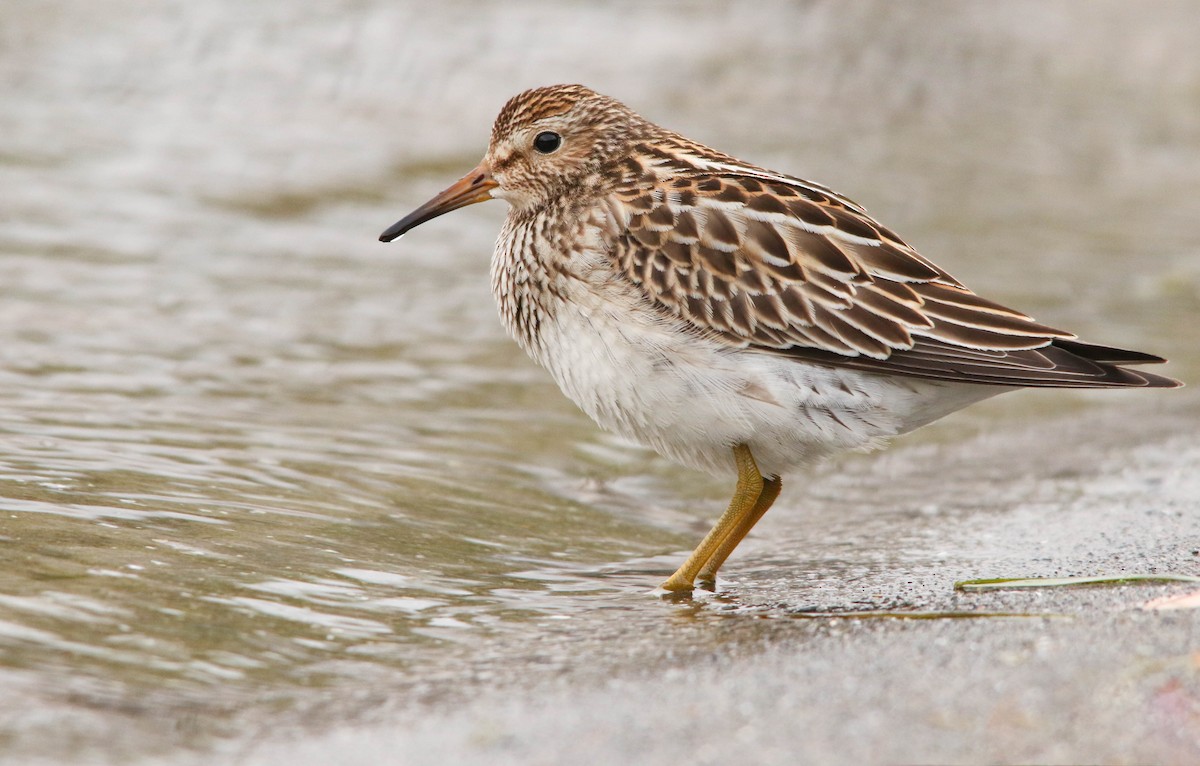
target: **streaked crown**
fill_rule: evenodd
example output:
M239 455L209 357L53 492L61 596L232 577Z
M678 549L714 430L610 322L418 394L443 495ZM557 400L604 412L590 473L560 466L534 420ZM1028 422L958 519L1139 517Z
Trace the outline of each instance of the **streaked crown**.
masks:
M581 192L592 191L603 182L597 176L602 168L627 152L631 144L653 132L656 128L619 102L581 85L555 85L528 90L508 100L495 121L485 163L498 184L494 196L503 198L519 210L536 207L576 186Z

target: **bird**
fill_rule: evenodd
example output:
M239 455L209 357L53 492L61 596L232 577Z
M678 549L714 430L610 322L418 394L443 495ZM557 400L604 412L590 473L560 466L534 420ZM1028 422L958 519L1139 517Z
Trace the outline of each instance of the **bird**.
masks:
M389 243L422 223L467 205L500 198L510 205L490 262L491 286L502 323L513 339L554 378L564 394L600 425L687 467L736 479L731 503L683 564L659 586L665 594L715 589L718 569L780 495L783 475L846 450L867 451L971 404L1019 388L1172 388L1183 385L1175 379L1128 367L1167 361L1147 353L1087 343L972 291L871 217L863 207L826 186L745 162L661 127L619 102L582 85L566 84L529 89L508 100L495 120L481 164L383 232L378 239Z

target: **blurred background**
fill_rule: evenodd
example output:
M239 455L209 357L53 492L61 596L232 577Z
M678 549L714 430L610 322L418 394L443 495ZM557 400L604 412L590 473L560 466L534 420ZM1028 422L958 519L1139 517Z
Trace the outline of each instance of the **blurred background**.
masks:
M841 190L974 290L1095 341L1170 356L1167 374L1194 381L1200 373L1200 75L1195 2L803 2L426 3L368 0L317 3L5 0L0 11L0 761L181 759L214 747L235 753L271 732L372 716L566 672L583 652L601 673L661 661L664 614L678 611L646 596L723 506L729 489L599 432L502 333L487 285L487 263L505 205L475 206L384 247L378 232L476 164L496 113L510 96L530 86L577 81L622 100L650 119L744 159ZM776 511L727 568L746 598L700 609L671 636L677 656L712 650L705 613L847 603L840 579L938 564L922 555L964 544L941 530L1007 511L1026 497L1018 480L1070 474L1077 459L1135 464L1127 449L1194 436L1200 409L1194 388L1179 392L1017 394L984 404L906 439L883 458L846 457L791 483ZM1170 471L1193 472L1197 450L1172 447ZM1003 540L976 560L1001 561L1018 546Z

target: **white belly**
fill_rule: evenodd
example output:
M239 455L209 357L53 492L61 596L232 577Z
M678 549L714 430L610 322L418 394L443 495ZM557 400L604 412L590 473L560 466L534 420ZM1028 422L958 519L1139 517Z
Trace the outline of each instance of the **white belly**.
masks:
M968 405L1007 389L880 375L799 362L776 353L731 349L717 341L699 338L649 309L633 295L622 295L606 284L602 299L592 284L573 282L566 302L559 301L538 331L539 343L523 344L534 359L549 370L565 394L603 427L637 441L680 463L708 472L733 473L732 445L747 443L764 475L778 475L838 451L880 447L888 438L911 430Z

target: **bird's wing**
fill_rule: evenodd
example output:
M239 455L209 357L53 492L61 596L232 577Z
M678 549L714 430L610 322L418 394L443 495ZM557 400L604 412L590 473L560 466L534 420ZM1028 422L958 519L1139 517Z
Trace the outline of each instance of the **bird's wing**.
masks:
M1106 386L1165 385L1167 379L1113 365L1162 361L1159 357L1078 343L1073 334L1039 324L1027 315L980 297L870 218L862 208L818 185L752 168L720 170L690 169L653 184L632 184L615 192L611 201L620 221L611 249L619 270L662 310L682 319L701 333L736 346L769 350L826 364L935 379L1020 386Z

